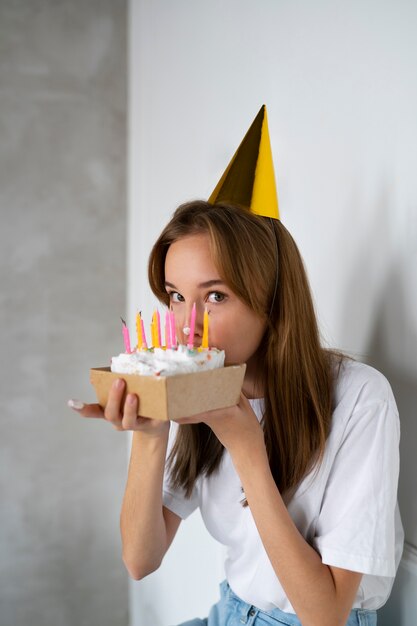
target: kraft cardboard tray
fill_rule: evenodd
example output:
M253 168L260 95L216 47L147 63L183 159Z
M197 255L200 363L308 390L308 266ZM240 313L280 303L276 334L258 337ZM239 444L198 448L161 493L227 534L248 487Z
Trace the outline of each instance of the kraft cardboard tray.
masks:
M239 399L245 371L246 365L241 365L233 365L211 370L165 377L161 376L146 376L112 373L109 367L91 368L90 373L90 381L95 389L98 401L101 406L106 406L109 391L114 380L122 377L126 382L126 388L125 393L134 393L140 396L138 414L145 417L163 420L173 420L183 417L188 417L205 411L224 408L235 405Z

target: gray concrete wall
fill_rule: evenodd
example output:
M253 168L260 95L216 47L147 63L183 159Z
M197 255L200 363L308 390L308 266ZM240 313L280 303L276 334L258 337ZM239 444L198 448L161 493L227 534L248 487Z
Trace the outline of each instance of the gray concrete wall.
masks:
M122 345L119 335L119 316L125 314L126 146L126 3L121 0L0 0L0 349L1 361L0 394L0 503L0 626L122 626L128 622L128 580L121 562L118 519L126 468L126 438L101 421L85 421L65 406L68 398L94 399L89 383L89 366L105 364Z

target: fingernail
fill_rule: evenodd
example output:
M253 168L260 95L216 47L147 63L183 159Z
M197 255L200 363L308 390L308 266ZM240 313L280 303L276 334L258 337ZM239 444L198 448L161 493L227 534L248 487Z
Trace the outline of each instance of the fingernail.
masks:
M113 384L113 388L120 390L123 387L124 383L123 379L117 379Z
M68 404L69 407L74 409L76 410L80 410L84 408L84 403L76 399L70 399L67 404Z
M128 404L133 405L135 403L136 399L136 397L132 394L130 394L127 396L127 400Z

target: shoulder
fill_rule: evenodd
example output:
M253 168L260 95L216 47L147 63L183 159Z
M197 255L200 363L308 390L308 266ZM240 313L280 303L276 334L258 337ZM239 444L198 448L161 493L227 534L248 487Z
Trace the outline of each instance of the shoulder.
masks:
M399 420L398 411L390 384L383 374L371 366L349 359L344 359L341 364L335 371L335 383L333 401L332 430L341 431L346 435L353 430L368 428L383 429L399 436Z
M383 403L388 403L397 413L397 409L391 387L386 377L380 372L371 366L346 358L335 371L334 406L336 407L341 404L345 404L351 407L364 407L368 405Z

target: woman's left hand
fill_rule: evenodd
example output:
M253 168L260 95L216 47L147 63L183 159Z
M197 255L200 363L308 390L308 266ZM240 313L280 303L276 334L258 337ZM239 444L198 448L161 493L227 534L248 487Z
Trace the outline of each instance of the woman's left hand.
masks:
M244 447L248 452L253 450L255 446L265 447L263 431L253 410L248 400L242 392L238 404L232 407L214 410L202 413L189 417L175 420L180 424L189 424L204 423L208 425L225 448L232 454L239 449L240 452Z

